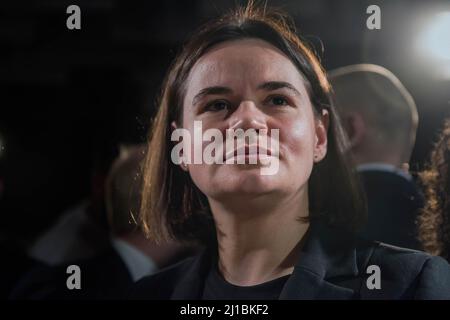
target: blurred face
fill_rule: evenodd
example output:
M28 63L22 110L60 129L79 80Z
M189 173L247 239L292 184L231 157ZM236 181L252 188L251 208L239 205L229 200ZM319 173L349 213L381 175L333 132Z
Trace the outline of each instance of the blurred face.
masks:
M181 125L194 137L194 121L201 121L203 131L213 128L218 129L225 139L227 129L266 130L270 141L272 129L279 129L279 165L275 174L261 175L261 167L265 164L258 162L254 164L188 164L181 167L188 172L199 189L208 197L219 201L227 199L232 200L244 196L262 196L274 193L292 195L306 187L314 162L320 161L326 155L326 134L328 117L326 113L319 116L314 114L312 105L305 86L305 80L293 64L281 51L264 41L255 39L246 39L222 43L213 48L200 58L192 69L188 78L183 105L183 117ZM204 147L211 142L202 142ZM193 140L191 150L195 149Z

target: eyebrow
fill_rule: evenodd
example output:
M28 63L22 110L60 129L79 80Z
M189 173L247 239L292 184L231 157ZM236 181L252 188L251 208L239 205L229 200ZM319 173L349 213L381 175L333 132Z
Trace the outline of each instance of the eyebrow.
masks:
M229 94L233 92L231 88L220 86L215 86L211 87L207 87L201 90L200 91L199 93L194 96L192 104L195 105L197 104L199 100L208 95L212 95Z
M230 94L234 92L231 88L222 86L213 86L204 88L197 93L194 97L192 101L192 105L196 105L200 99L208 95ZM260 90L271 91L282 89L287 89L291 91L296 95L301 95L300 93L294 86L287 82L281 81L270 81L261 84L256 88Z
M281 81L268 81L270 82L266 82L258 86L258 89L260 89L268 91L273 91L279 89L283 89L283 88L287 89L291 91L296 95L301 95L299 91L291 84L287 82Z

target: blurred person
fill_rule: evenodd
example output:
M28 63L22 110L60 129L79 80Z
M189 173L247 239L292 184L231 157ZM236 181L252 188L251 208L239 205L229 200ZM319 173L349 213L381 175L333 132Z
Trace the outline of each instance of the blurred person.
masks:
M2 253L2 262L0 265L0 299L6 299L10 294L16 284L24 274L41 263L29 257L26 253L26 245L17 239L14 234L14 230L2 230L0 233L0 250ZM2 199L2 193L4 190L4 184L2 184L1 169L1 162L0 164L0 212L4 213L3 208L1 203Z
M28 254L35 259L49 265L54 266L78 259L86 259L94 256L103 250L108 246L108 230L94 220L91 213L95 210L91 206L91 199L83 199L83 200L64 211L53 225L40 236L31 246L28 250Z
M2 261L0 265L0 299L6 299L16 284L23 275L38 263L26 255L26 244L19 240L15 234L16 230L8 230L3 227L0 231L0 252L2 252ZM6 186L4 177L4 173L6 168L4 161L4 146L2 143L2 137L0 134L0 213L6 215L3 199Z
M25 245L14 239L14 237L6 233L0 233L0 248L3 257L0 266L0 299L7 299L16 285L25 274L34 268L45 265L29 257L26 253Z
M130 299L427 299L450 299L450 268L445 260L416 251L394 247L359 238L355 232L365 219L365 207L353 172L344 152L344 137L331 100L331 88L319 61L283 18L267 8L258 8L251 3L245 8L240 8L201 27L183 47L166 76L157 115L151 131L143 177L144 181L141 216L144 229L156 240L170 239L200 241L208 246L200 254L137 282L129 293ZM279 158L276 150L250 151L250 145L226 152L216 149L217 163L188 162L191 153L201 147L186 138L180 161L171 158L175 146L170 133L181 127L193 137L196 120L206 129L217 129L223 138L229 131L238 129L270 132L268 139L276 139L273 129L279 130ZM366 284L368 265L376 265L382 270L381 279L382 287L372 291ZM260 171L268 165L263 156L279 164L276 174L262 175ZM247 164L224 164L220 159L234 159L243 150ZM257 163L248 163L255 155L259 157Z
M54 266L70 262L70 261L88 259L93 257L105 250L110 245L109 238L109 234L105 204L105 182L112 163L118 155L118 148L114 141L109 141L100 134L94 139L93 146L93 162L91 172L89 196L62 212L56 222L47 230L35 240L32 246L28 249L28 254L35 259L50 266Z
M157 244L147 239L144 234L136 225L134 220L139 219L138 210L140 203L140 196L141 184L139 171L144 150L138 146L122 148L120 155L113 163L107 178L105 191L107 216L111 234L109 247L93 257L89 259L68 262L55 267L40 267L34 270L24 277L12 294L12 299L109 299L121 297L124 291L134 282L187 255L190 252L175 242ZM71 265L79 266L81 271L81 290L68 290L66 283L68 277L67 268Z
M425 168L419 175L425 196L425 205L418 218L419 228L419 238L424 250L433 255L438 255L450 261L450 163L450 119L446 120L441 134L431 153L430 159Z
M349 139L349 149L353 156L366 193L368 205L368 223L362 234L369 239L375 240L398 246L419 249L419 244L417 238L417 227L415 223L418 212L423 202L417 185L408 171L408 164L415 142L418 119L417 109L412 97L396 76L386 69L380 66L369 64L359 64L342 67L329 72L329 78L335 93L336 106Z
M131 147L123 147L119 159L114 162L107 180L106 189L106 203L108 222L110 228L112 245L125 263L132 277L133 281L137 281L145 275L151 274L173 262L177 261L180 257L188 252L180 245L174 242L157 244L147 239L142 231L136 222L139 218L142 182L141 181L140 165L144 157L145 150L143 146L133 146Z

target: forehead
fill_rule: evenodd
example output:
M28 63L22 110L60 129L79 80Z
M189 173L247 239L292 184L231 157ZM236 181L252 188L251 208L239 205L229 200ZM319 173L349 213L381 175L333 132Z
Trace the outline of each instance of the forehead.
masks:
M205 87L212 86L219 86L241 87L253 84L256 86L262 82L271 81L285 81L290 83L295 86L300 90L304 85L303 77L287 56L278 49L267 42L257 39L245 39L232 41L222 43L214 47L200 58L193 67L189 75L187 91L188 94L194 90L200 90Z

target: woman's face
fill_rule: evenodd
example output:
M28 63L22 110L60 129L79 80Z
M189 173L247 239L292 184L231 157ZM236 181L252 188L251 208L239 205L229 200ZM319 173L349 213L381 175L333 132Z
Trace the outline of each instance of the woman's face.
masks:
M268 164L205 164L190 164L182 167L188 171L197 187L209 198L218 201L246 196L262 196L272 193L292 195L306 186L314 163L323 159L326 153L328 116L326 112L320 116L315 116L312 105L305 86L305 81L294 65L281 51L264 41L255 39L247 39L222 43L211 49L196 62L188 77L183 105L182 127L190 132L191 137L194 137L194 121L201 121L203 131L213 128L219 129L225 139L227 129L266 129L270 138L272 129L279 129L279 160L278 169L275 174L261 175L261 167ZM192 155L194 151L194 138L191 142ZM202 142L204 147L211 142Z

